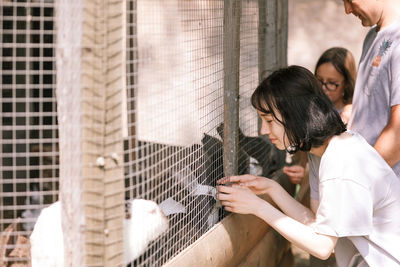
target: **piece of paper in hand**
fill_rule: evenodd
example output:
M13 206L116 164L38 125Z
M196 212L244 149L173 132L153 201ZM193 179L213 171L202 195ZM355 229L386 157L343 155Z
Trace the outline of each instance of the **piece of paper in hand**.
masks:
M170 197L159 204L159 206L165 215L166 216L173 214L182 213L186 213L186 208L180 203L176 201L171 197Z
M215 200L216 196L216 188L211 186L198 184L197 185L193 190L193 191L189 193L194 196L205 195L207 195L213 197Z
M189 193L191 196L195 196L206 195L213 197L215 200L216 196L216 188L208 185L199 184L197 179L187 168L177 172L173 172L173 176L175 177L176 182L181 184Z

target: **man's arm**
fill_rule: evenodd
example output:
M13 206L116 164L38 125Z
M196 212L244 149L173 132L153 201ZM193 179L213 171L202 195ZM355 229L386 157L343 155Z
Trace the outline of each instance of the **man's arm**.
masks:
M400 159L400 105L396 105L391 108L391 115L388 123L382 131L375 144L374 147L383 158L387 161L390 166L394 166Z

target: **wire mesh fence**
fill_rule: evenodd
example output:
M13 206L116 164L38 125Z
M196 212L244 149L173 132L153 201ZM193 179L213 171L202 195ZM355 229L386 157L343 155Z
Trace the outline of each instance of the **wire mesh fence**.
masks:
M123 51L126 55L126 86L122 115L124 162L125 202L128 207L135 198L155 201L166 216L169 226L156 236L146 238L146 246L138 255L130 259L132 266L161 266L197 240L227 215L215 199L216 181L225 176L223 164L224 142L224 110L229 109L224 103L224 0L126 0L125 25L126 42ZM18 224L6 243L0 244L0 263L9 264L22 259L10 256L17 246L17 236L28 238L41 209L58 200L59 169L58 132L55 91L56 87L55 48L56 32L54 1L43 0L17 1L7 0L0 3L0 37L2 73L0 80L1 88L1 167L0 228L3 235L8 227L18 220ZM257 136L258 128L257 116L250 104L250 96L259 81L259 6L259 0L241 1L240 18L240 48L235 56L239 58L239 89L238 174L250 173L268 176L283 166L284 156L275 149L267 139ZM92 94L85 95L83 101L91 102L94 108L100 104L102 96L97 94L95 85ZM103 131L93 120L85 126L96 132ZM86 111L92 115L98 112L94 109ZM29 250L24 257L29 262ZM140 225L144 232L148 225ZM98 157L95 150L91 156ZM92 75L83 69L87 76Z
M223 60L222 56L223 32L223 1L129 1L137 10L129 10L131 16L135 16L135 23L128 24L128 31L137 35L127 35L128 43L136 43L137 47L127 48L137 51L132 61L128 61L128 88L128 102L133 109L127 111L131 115L128 126L128 133L126 170L127 198L145 198L161 203L169 199L181 205L170 216L170 226L167 232L149 247L133 265L160 265L195 241L218 221L218 210L213 210L215 199L207 194L196 194L197 185L215 186L216 179L222 176L222 143L218 136L216 129L223 120Z
M224 176L223 162L224 84L223 54L224 44L224 1L154 1L129 1L128 20L128 92L128 136L125 148L126 197L151 199L159 203L167 203L173 208L168 231L149 246L145 252L134 263L139 266L161 265L198 239L225 215L209 191L201 192L201 188L215 187L216 181ZM257 172L270 174L279 167L280 154L272 148L266 139L257 138L257 121L256 114L250 104L250 96L258 83L258 1L242 1L240 32L240 61L240 102L239 169L239 173Z
M0 137L1 143L0 154L1 160L0 183L1 187L0 208L0 230L4 233L7 226L13 225L16 218L20 218L18 224L14 224L14 245L17 241L17 237L28 236L32 229L41 208L57 200L58 196L58 143L57 120L55 97L55 67L54 40L55 36L54 21L54 9L51 1L1 1L0 8L0 51L1 73L0 81L1 87L1 126ZM9 245L6 250L11 253L14 247ZM5 264L3 260L4 254L1 254L0 263Z

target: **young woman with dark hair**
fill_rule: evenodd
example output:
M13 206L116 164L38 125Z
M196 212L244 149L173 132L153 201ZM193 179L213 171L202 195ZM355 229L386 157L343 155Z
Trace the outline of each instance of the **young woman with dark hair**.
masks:
M400 262L400 251L397 246L400 242L400 217L397 213L400 209L400 181L387 163L360 135L347 130L337 111L312 73L306 69L298 66L292 66L274 72L258 86L251 98L253 104L262 120L261 134L267 134L276 147L293 153L299 150L307 152L310 166L311 209L303 206L287 193L273 180L251 175L233 176L219 180L218 197L225 209L231 212L256 215L269 224L292 243L318 258L328 259L334 248L338 266L398 266ZM268 194L279 209L256 195ZM223 186L228 182L233 183L229 186Z

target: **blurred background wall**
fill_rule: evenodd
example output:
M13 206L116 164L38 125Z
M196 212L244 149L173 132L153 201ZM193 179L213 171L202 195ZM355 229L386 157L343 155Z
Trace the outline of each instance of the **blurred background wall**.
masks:
M351 51L355 58L357 65L361 54L363 40L368 30L362 26L360 20L353 15L346 15L344 9L343 0L289 0L289 25L288 48L288 64L295 64L304 66L313 72L316 62L321 54L327 49L334 46L341 46Z

